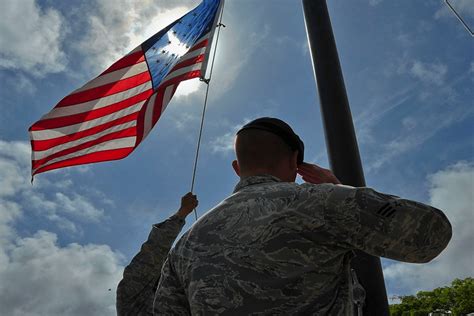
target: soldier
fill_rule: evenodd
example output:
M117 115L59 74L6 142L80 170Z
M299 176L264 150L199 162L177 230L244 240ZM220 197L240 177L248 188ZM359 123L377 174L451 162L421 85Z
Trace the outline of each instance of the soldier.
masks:
M245 125L237 134L235 145L237 159L232 165L240 180L233 193L199 219L189 231L185 233L170 253L164 265L155 298L154 314L199 315L219 314L238 315L260 314L277 315L352 315L352 298L350 262L355 249L374 255L407 262L422 263L432 260L446 247L451 237L451 226L445 215L439 210L423 204L380 193L368 188L357 188L340 185L338 179L328 170L303 162L304 146L301 140L285 122L272 118L260 118ZM298 172L307 183L300 185L294 183Z
M160 276L162 266L172 245L185 223L185 218L198 204L197 197L190 192L182 197L180 209L172 216L164 222L153 225L147 241L143 244L140 251L132 260L128 266L124 270L123 278L118 285L116 305L118 315L123 316L128 315L132 316L145 315L153 315L152 311L154 295Z

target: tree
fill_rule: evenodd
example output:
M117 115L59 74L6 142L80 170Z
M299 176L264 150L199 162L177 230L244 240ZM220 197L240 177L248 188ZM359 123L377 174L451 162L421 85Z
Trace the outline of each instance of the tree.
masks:
M451 311L453 316L459 316L474 312L474 278L467 278L463 280L455 279L449 287L443 287L437 288L431 291L420 291L415 296L409 295L400 297L402 303L390 305L390 314L393 316L418 316L427 315L431 312L437 311L442 312L446 312Z

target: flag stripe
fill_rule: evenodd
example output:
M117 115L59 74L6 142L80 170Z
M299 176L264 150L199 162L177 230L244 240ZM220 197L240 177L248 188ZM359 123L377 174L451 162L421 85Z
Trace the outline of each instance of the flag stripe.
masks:
M106 70L102 73L100 74L102 75L111 72L115 71L122 68L128 67L134 64L142 62L145 60L143 53L140 48L140 51L124 56L124 57L113 64Z
M180 58L180 62L182 62L188 59L202 55L206 53L207 47L204 47L198 50L190 51L184 55Z
M52 139L72 134L86 130L117 119L117 118L131 114L140 110L142 105L143 105L144 101L140 102L119 111L117 111L101 117L81 123L70 125L65 126L53 129L39 130L35 131L31 131L31 135L34 140L45 140Z
M111 149L98 151L89 153L81 156L68 159L47 165L33 170L32 175L34 175L51 170L72 166L93 163L107 161L116 160L124 158L130 154L133 151L134 147L123 147L125 148Z
M204 60L204 55L202 54L193 58L188 59L181 62L181 60L170 72L170 74L175 71L179 69L187 67L200 63Z
M207 40L209 39L206 39L202 41L193 46L190 50L191 51L193 51L203 47L206 47L207 46L209 41Z
M201 45L203 41L208 40L210 36L210 33L212 32L209 32L207 33L198 39L191 49L192 50L194 49L196 45ZM208 43L207 41L206 46Z
M119 80L128 78L141 73L149 70L145 61L136 64L132 65L133 66L123 68L109 73L101 75L93 80L89 82L79 89L76 90L72 93L76 93L115 82Z
M35 157L36 161L43 159L49 156L51 157L57 153L77 146L91 141L99 139L104 136L110 134L130 128L136 126L136 121L134 120L125 123L113 126L98 133L95 133L89 136L84 137L74 141L70 141L44 150L36 150Z
M104 135L96 139L80 144L76 146L65 149L62 151L58 151L53 154L41 159L33 160L33 168L36 168L42 165L46 165L47 162L59 157L63 157L78 151L86 149L104 142L106 141L133 136L134 138L136 135L136 128L126 128L128 129L123 129L115 132Z
M69 157L69 155L80 152L87 149L111 140L124 138L129 137L136 137L136 129L132 127L104 135L101 137L91 141L83 143L74 147L69 148L62 151L57 152L42 159L34 160L32 161L32 165L34 169L35 169L43 165L47 165L49 161L53 161L62 157Z
M105 107L115 104L121 101L132 97L144 92L149 92L150 96L153 91L151 81L149 81L125 91L116 94L92 101L87 102L69 106L70 107L63 107L55 108L49 113L44 116L42 120L46 119L55 118L77 114L86 112Z
M196 71L201 69L201 67L202 63L198 63L186 67L180 68L174 71L169 73L163 80L163 81L166 85L167 81L168 81L174 78L187 73L190 72Z
M163 113L166 108L176 89L176 86L174 85L170 85L166 88L163 99L163 103L161 107L160 115Z
M95 152L109 150L124 148L132 148L135 146L136 136L131 136L133 137L128 137L110 140L81 150L77 151L73 153L56 158L49 161L41 166L43 167L72 158L76 158ZM37 167L32 173L36 173Z
M156 99L157 93L154 93L147 103L146 107L144 123L144 137L146 137L150 131L153 126L152 124L153 122L153 116L154 104Z
M131 121L136 120L140 112L135 112L128 115L92 128L87 130L76 133L72 135L68 135L52 139L34 141L33 146L34 150L45 150L68 142L77 140L81 138L89 136L102 131L113 126L122 124Z
M83 103L99 99L119 93L125 91L129 90L130 86L137 86L147 82L151 79L150 75L148 71L146 71L132 77L118 81L102 86L94 88L89 89L81 92L70 95L59 102L58 107L70 106L79 103Z
M206 64L217 18L221 11L223 0L216 0L209 3L203 2L191 12L181 18L182 23L170 25L114 63L98 76L64 98L48 113L29 128L32 148L32 175L50 170L75 165L123 158L132 152L156 124L169 103L181 81L200 76L202 67ZM175 50L176 46L191 48L183 55ZM149 64L147 59L161 62ZM189 28L190 24L196 27Z
M89 112L85 112L64 117L60 120L54 119L48 119L37 122L30 130L35 131L49 129L53 129L70 125L82 123L91 120L102 117L107 115L134 105L142 101L146 101L151 93L150 94L150 90L148 90L125 100L111 105L106 107L95 110Z
M182 81L194 78L201 77L201 71L199 68L198 70L190 71L181 75L171 79L167 81L164 85L178 84Z
M138 51L141 51L141 45L140 45L136 47L126 55L124 56L127 56L132 54Z

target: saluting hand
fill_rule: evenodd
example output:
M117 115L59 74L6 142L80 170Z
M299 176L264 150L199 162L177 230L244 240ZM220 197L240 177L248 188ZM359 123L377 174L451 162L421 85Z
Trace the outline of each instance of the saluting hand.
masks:
M332 172L331 170L320 167L315 164L312 164L304 162L298 166L297 173L302 176L303 180L309 183L315 184L330 183L336 184L340 184L340 182L337 178Z
M192 194L192 192L189 192L181 198L181 206L179 210L177 211L176 215L181 218L183 219L197 207L199 202L198 203L197 196Z

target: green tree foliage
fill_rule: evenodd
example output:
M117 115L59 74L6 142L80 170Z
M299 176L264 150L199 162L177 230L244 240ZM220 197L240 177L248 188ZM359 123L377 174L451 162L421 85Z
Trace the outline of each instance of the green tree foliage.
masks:
M432 291L420 291L415 296L411 295L400 297L402 303L390 305L390 314L393 316L424 316L429 315L430 312L446 312L450 311L452 316L459 316L474 312L474 278L467 278L463 280L455 279L449 287L445 287L437 288Z

